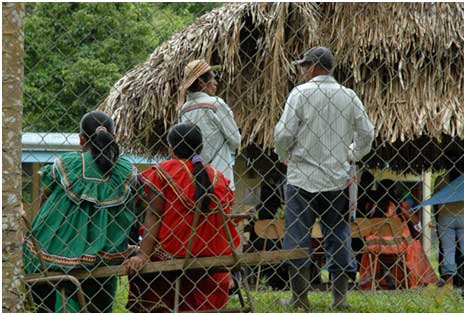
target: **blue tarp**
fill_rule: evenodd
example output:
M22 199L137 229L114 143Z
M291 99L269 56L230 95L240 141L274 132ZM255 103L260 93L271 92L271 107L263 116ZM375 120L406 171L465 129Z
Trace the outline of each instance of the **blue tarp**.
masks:
M59 156L67 152L74 151L78 151L81 149L79 135L78 133L35 133L26 132L22 134L22 163L51 163ZM126 153L123 155L130 160L134 164L155 164L168 158L161 155L154 156L153 158L148 159L142 156Z
M435 194L429 199L423 202L416 207L417 208L425 206L433 205L450 203L464 200L464 175L457 178L442 189L442 190Z

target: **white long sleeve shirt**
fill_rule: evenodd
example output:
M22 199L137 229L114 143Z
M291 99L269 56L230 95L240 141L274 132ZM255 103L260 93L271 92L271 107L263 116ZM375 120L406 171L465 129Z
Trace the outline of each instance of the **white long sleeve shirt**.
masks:
M201 155L205 162L209 162L211 166L222 172L230 181L230 188L235 191L233 169L235 162L235 151L239 148L241 141L241 136L232 112L228 105L220 97L214 97L202 92L196 92L187 94L187 100L180 109L180 122L184 123L189 122L198 126L201 130L203 137L203 149ZM183 113L183 111L191 106L198 104L211 104L215 106L215 111L206 107L193 110Z
M354 91L341 85L332 76L322 75L314 78L308 82L294 88L289 95L282 115L275 129L275 149L281 161L288 160L287 179L288 183L301 188L309 192L320 192L344 189L348 185L350 165L348 161L359 161L370 151L374 135L374 129L362 103Z

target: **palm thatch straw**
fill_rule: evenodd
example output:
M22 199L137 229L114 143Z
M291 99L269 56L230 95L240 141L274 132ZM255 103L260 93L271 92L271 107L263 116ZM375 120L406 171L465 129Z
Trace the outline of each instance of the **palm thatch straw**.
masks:
M212 64L221 65L219 90L222 96L232 108L244 136L244 145L254 142L272 145L272 130L279 116L290 85L289 79L294 71L290 63L290 56L297 57L309 44L317 40L318 19L315 5L310 3L295 4L291 3L275 4L266 3L256 4L251 3L243 4L236 3L226 5L210 12L157 48L147 61L133 69L117 82L108 97L99 108L114 115L118 126L118 139L129 148L140 153L147 153L147 149L153 145L154 150L160 149L155 131L164 130L176 120L176 98L184 67L191 60L202 57Z
M117 138L128 150L150 155L163 150L164 136L167 129L176 119L176 98L184 66L193 59L204 58L212 64L221 64L219 94L231 106L243 136L243 147L257 147L268 152L273 148L273 129L283 109L287 94L297 82L296 71L289 62L299 57L304 50L314 45L326 45L333 50L339 64L334 75L338 80L358 93L366 106L376 129L377 143L390 146L377 148L378 156L406 151L406 139L416 147L404 159L430 148L430 155L437 155L426 142L438 147L446 135L450 139L463 138L464 127L463 94L463 3L323 3L319 5L310 3L235 3L218 8L203 16L156 49L147 61L131 70L115 84L109 95L99 108L113 115L117 123Z
M325 5L324 10L325 32L326 44L333 48L341 65L350 69L347 84L353 87L362 98L376 127L376 135L390 142L410 140L426 135L440 140L442 134L463 137L464 127L463 63L464 51L463 24L463 3L378 3L364 4L340 3Z

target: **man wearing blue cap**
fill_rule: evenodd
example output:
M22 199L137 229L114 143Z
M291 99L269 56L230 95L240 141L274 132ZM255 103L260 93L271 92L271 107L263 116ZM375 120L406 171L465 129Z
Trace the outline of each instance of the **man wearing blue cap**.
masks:
M331 278L333 299L332 306L340 308L349 306L346 301L346 293L348 289L348 275L357 271L351 246L351 237L349 221L349 207L347 191L349 181L350 162L362 159L370 150L374 135L374 130L362 103L354 91L339 84L332 75L335 65L335 59L331 51L324 47L314 47L305 53L302 59L295 62L306 82L294 88L289 95L282 115L275 129L275 149L281 161L288 164L287 175L285 229L284 249L306 247L312 250L310 230L318 217L324 236L324 245L327 258L327 265ZM291 260L289 270L292 292L292 299L286 303L310 311L307 295L309 289L310 267L310 259Z

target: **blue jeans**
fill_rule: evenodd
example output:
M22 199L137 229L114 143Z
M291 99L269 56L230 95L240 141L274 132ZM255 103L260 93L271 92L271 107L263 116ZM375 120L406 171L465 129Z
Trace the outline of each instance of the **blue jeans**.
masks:
M460 245L461 252L464 256L464 216L440 216L438 220L438 228L444 257L440 264L441 274L450 276L455 275L457 270L457 266L455 260L456 241L457 239Z
M351 235L349 221L349 204L348 199L344 190L311 193L292 185L287 185L286 193L285 228L284 249L291 249L301 247L305 247L309 248L309 256L312 252L311 229L315 222L316 218L320 218L320 223L324 238L324 245L328 268L329 272L337 272L356 273L356 264L351 246ZM306 259L293 260L292 263L298 268L311 265L310 258Z

